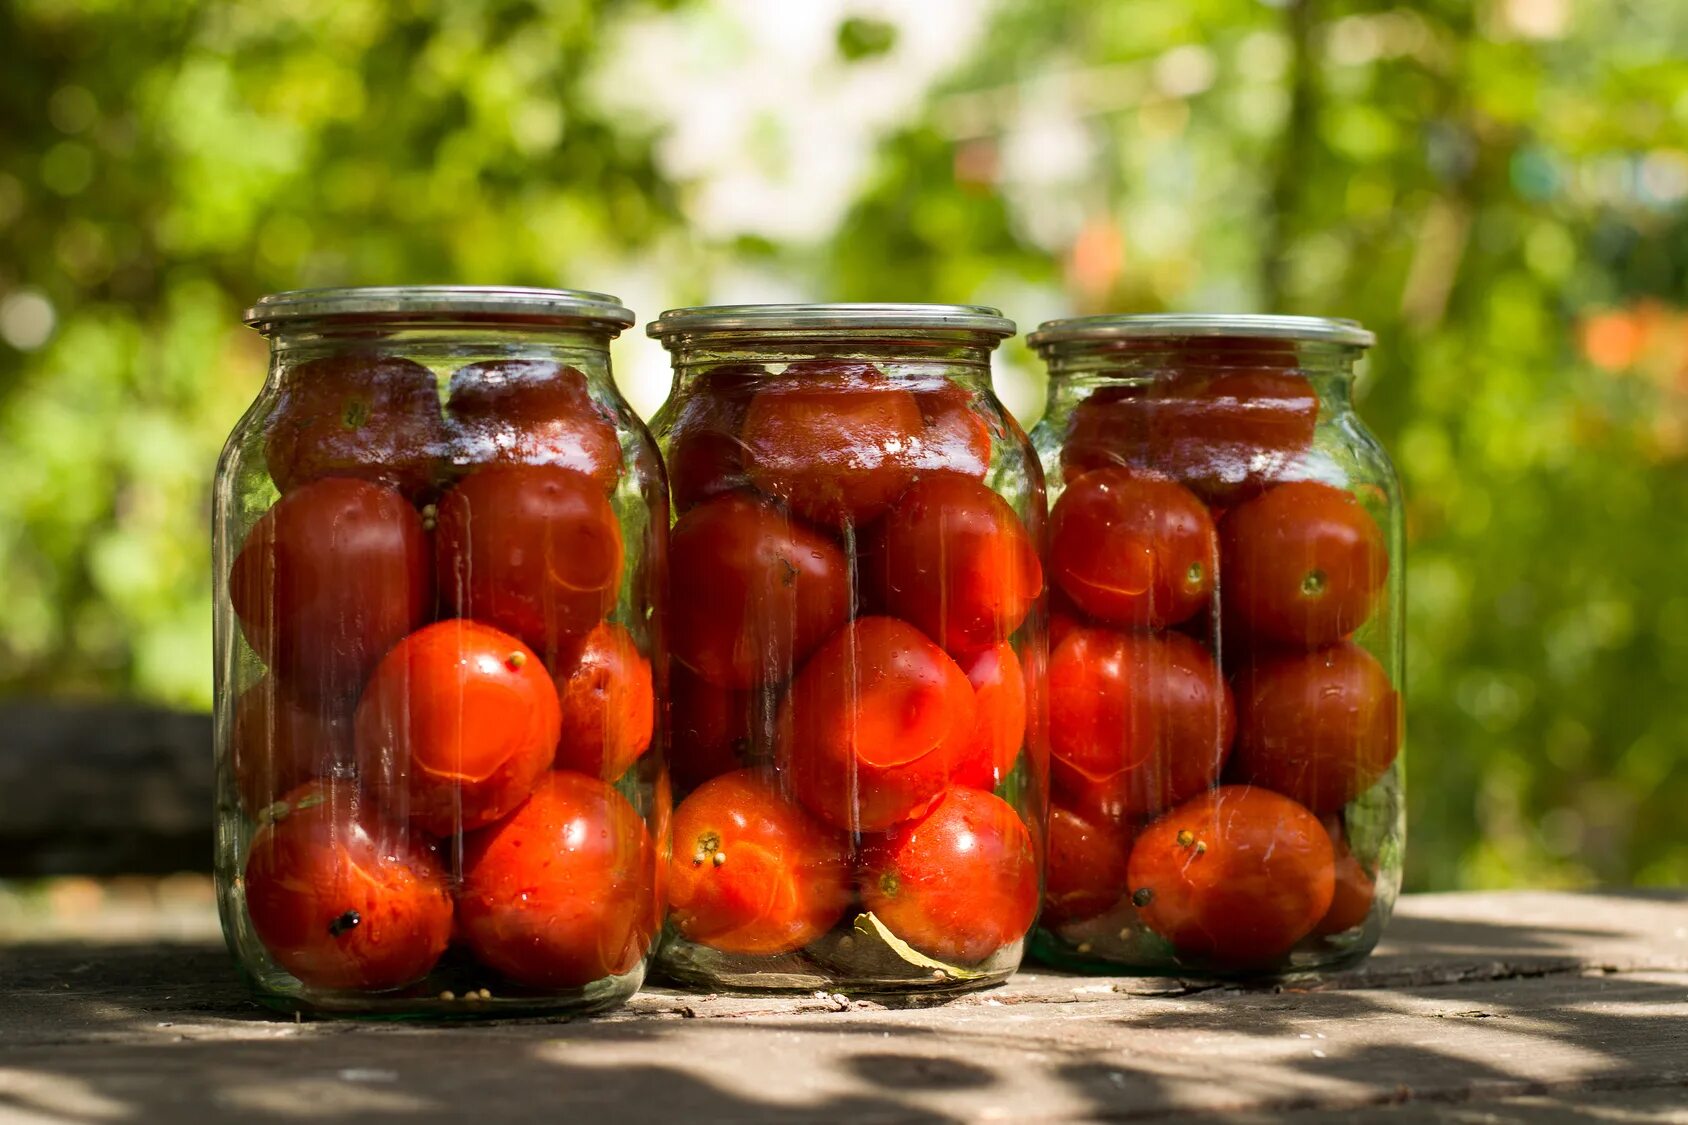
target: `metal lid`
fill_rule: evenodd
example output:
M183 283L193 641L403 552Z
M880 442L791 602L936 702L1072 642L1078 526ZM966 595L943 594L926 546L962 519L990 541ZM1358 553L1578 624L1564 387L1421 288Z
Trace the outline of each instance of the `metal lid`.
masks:
M813 304L756 304L693 307L668 310L646 326L647 335L667 342L675 337L694 333L739 332L776 334L789 331L850 333L894 330L955 331L988 335L998 340L1014 335L1017 326L996 308L986 306L912 303L817 303Z
M507 318L529 323L585 324L619 331L635 324L634 314L612 295L580 290L477 286L397 286L304 289L265 295L243 314L244 323L263 332L290 321L356 319L428 320L462 316L477 319Z
M1176 314L1120 315L1113 314L1047 321L1026 337L1029 345L1041 349L1068 342L1149 339L1211 338L1215 337L1290 340L1364 347L1375 345L1376 336L1355 320L1299 316L1244 314Z

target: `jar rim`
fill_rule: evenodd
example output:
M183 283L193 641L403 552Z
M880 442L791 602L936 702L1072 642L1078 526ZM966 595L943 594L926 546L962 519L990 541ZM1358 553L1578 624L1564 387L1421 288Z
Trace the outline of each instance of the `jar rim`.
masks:
M1016 334L1016 325L996 308L980 305L876 302L872 303L783 303L700 306L669 309L646 325L646 334L667 344L675 337L697 333L728 332L770 333L827 330L845 333L892 330L956 331L983 335L999 340Z
M1226 338L1286 340L1345 345L1364 348L1374 346L1377 337L1354 319L1283 315L1242 314L1108 314L1046 321L1027 336L1027 343L1041 350L1071 342L1135 339Z
M385 319L424 320L459 316L477 319L509 319L531 324L579 325L620 331L635 324L635 314L612 295L584 290L497 286L421 285L417 286L332 287L293 290L264 295L242 314L244 323L264 334L288 322Z

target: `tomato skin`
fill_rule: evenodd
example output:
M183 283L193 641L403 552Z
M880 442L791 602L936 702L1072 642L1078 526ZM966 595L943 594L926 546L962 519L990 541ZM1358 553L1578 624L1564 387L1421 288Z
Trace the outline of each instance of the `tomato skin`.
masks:
M1336 812L1383 777L1399 752L1401 736L1401 700L1383 667L1368 651L1348 641L1308 653L1274 654L1246 667L1235 680L1240 732L1231 768L1240 780L1280 792L1321 813Z
M285 797L286 811L259 827L248 848L243 884L246 905L253 929L277 963L308 986L330 989L384 990L402 987L425 977L445 950L451 935L453 911L446 875L432 852L399 826L383 822L358 797L354 786L319 781L294 790Z
M554 765L614 782L649 749L654 732L655 700L651 663L644 657L631 633L619 624L604 621L557 659L554 680L561 707L561 733Z
M439 837L477 828L503 817L524 800L551 765L558 743L560 720L558 698L549 675L535 654L515 637L469 619L451 619L422 628L394 647L377 667L353 717L361 780L394 816L406 816L421 829Z
M268 677L242 691L234 706L231 740L231 762L241 806L248 816L254 818L286 794L319 776L333 774L339 767L353 764L351 723L342 713L301 706L282 695L273 679Z
M782 500L803 517L825 527L864 526L885 511L915 476L911 453L926 426L913 394L895 385L871 364L813 360L789 364L784 374L768 381L749 401L741 431L747 474L758 489Z
M782 513L776 506L746 495L732 494L696 506L676 523L670 539L669 567L670 581L669 613L670 645L674 658L717 686L739 689L783 681L823 640L846 621L849 613L849 566L843 551L829 538Z
M671 720L670 768L679 789L688 792L712 778L742 768L749 754L758 705L754 693L722 688L712 684L672 661L670 666L669 693Z
M736 770L708 780L679 805L674 818L674 846L669 869L669 902L674 925L683 938L729 953L772 957L806 946L835 926L853 897L845 835L823 825L781 793L767 776L755 770Z
M464 837L463 883L458 898L458 933L477 959L515 983L541 989L571 988L632 971L649 949L658 925L656 851L645 823L626 798L602 780L564 770L548 772L528 800L508 818Z
M1317 482L1292 482L1279 485L1228 512L1220 526L1223 608L1228 627L1237 625L1249 641L1311 648L1328 644L1355 631L1371 616L1382 594L1390 563L1383 533L1371 515L1347 491Z
M1070 633L1051 657L1048 676L1052 721L1050 733L1056 780L1071 793L1097 786L1097 800L1113 804L1125 816L1152 815L1215 784L1230 751L1236 728L1233 701L1221 673L1203 647L1183 634L1134 634L1081 626Z
M1330 908L1315 927L1313 932L1320 935L1332 935L1359 927L1368 920L1376 892L1375 880L1350 849L1339 817L1330 816L1323 819L1330 837L1335 855L1335 890Z
M945 473L980 481L987 475L992 458L992 437L990 427L974 406L972 396L968 390L954 383L946 383L942 388L913 392L924 423L919 446L911 465L919 475Z
M279 492L286 494L305 484L330 477L355 478L390 485L414 499L429 489L446 454L448 436L441 413L435 377L426 367L405 358L367 353L348 353L315 358L290 368L282 379L280 399L268 422L265 440L266 464Z
M974 689L956 662L912 625L894 618L867 616L852 621L820 646L798 675L782 703L778 722L779 762L789 773L796 796L810 812L834 827L876 832L917 814L945 787L953 770L974 745L977 719Z
M427 539L420 516L398 492L384 486L349 478L328 478L300 486L284 495L254 524L231 568L228 594L245 637L287 695L304 703L335 706L356 696L369 670L390 646L425 620L434 596Z
M612 419L593 401L586 376L574 367L536 358L477 362L456 370L451 379L447 411L455 458L469 465L500 463L551 465L580 472L608 491L615 487L621 472L621 448Z
M962 659L960 665L974 689L976 720L972 747L954 768L952 783L993 791L1013 769L1027 736L1028 694L1025 671L1012 646L1005 641Z
M624 550L619 521L599 485L581 474L551 465L494 465L472 472L440 499L435 545L441 594L458 616L475 618L514 634L547 658L592 629L614 608L621 588Z
M1193 494L1178 484L1130 469L1098 469L1071 482L1051 511L1050 567L1052 579L1083 612L1103 622L1120 626L1159 629L1182 622L1207 605L1213 593L1219 558L1216 533L1207 509Z
M718 365L698 376L698 385L681 406L670 431L666 463L675 512L682 514L711 497L749 486L740 436L748 399L757 384L766 378L765 368L747 364Z
M1131 848L1131 832L1109 818L1055 805L1050 810L1043 905L1040 916L1044 924L1054 926L1087 920L1106 913L1129 893L1127 863Z
M1063 476L1069 481L1094 469L1120 465L1165 473L1211 503L1235 503L1281 478L1311 446L1319 408L1318 395L1307 378L1295 372L1267 367L1202 371L1198 365L1171 378L1145 387L1111 388L1080 403L1074 412L1062 455ZM1259 362L1263 355L1236 356L1238 362ZM1201 357L1185 357L1186 362L1199 362Z
M868 847L863 863L862 890L864 903L888 928L913 947L935 958L957 964L975 964L1024 936L1034 920L1038 904L1038 866L1031 834L1012 806L989 792L963 787L950 788L921 818L899 825Z
M1042 571L1035 545L1009 502L981 483L959 475L944 473L922 478L908 487L869 535L868 560L888 613L912 622L953 654L995 644L1018 628L1043 588Z
M1275 962L1314 927L1330 908L1334 892L1334 856L1328 834L1315 816L1285 796L1248 786L1224 786L1181 805L1144 829L1132 848L1127 877L1142 921L1177 947L1179 954L1243 968Z

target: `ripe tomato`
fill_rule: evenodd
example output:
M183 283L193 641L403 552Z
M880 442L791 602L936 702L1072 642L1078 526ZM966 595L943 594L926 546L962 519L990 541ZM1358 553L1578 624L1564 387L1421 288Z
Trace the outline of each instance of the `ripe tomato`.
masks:
M946 382L941 388L914 392L924 425L919 444L911 463L917 474L947 473L982 481L987 474L992 458L991 428L975 407L972 394L964 387Z
M1058 781L1072 794L1099 785L1098 801L1116 806L1124 816L1151 815L1216 783L1236 731L1232 699L1220 672L1202 645L1181 634L1125 634L1084 626L1070 633L1050 659L1048 678L1051 716L1050 738Z
M990 488L969 478L947 473L923 477L903 492L884 519L868 535L867 557L888 612L912 622L951 652L965 652L994 644L1018 628L1043 587L1037 548L1012 507Z
M454 619L431 624L404 639L379 663L357 708L353 727L362 780L392 814L405 817L430 834L443 836L480 827L505 815L522 802L552 763L557 750L560 722L558 698L549 675L531 650L514 637L471 620Z
M891 617L858 617L821 645L798 675L782 703L778 726L780 762L790 773L796 795L809 810L832 826L874 832L914 815L943 789L956 765L972 747L977 724L974 689L955 661L910 624Z
M260 827L249 845L243 883L246 905L254 931L278 964L309 987L333 989L385 990L409 985L427 975L446 948L451 935L453 910L446 876L432 852L402 826L384 822L360 802L354 786L318 781L290 792L280 813Z
M741 432L748 476L759 489L788 503L795 512L825 527L863 526L881 514L913 479L912 453L925 425L916 399L869 364L815 360L790 364L783 375L768 381L749 401Z
M435 376L426 367L404 358L366 353L349 353L313 359L290 368L282 378L280 399L269 421L265 439L266 464L279 492L287 493L300 486L327 477L357 478L388 484L414 498L430 487L447 452L447 434L441 412Z
M1230 624L1241 625L1252 641L1311 647L1327 644L1353 632L1371 616L1385 584L1389 558L1382 532L1370 514L1347 491L1317 482L1283 483L1227 512L1220 528L1223 610Z
M1368 919L1376 892L1375 876L1361 864L1348 845L1340 818L1328 815L1323 821L1331 840L1335 857L1335 890L1330 908L1315 927L1314 932L1321 935L1331 935L1359 927Z
M673 660L670 665L669 692L672 732L669 764L677 786L683 791L690 791L712 778L738 769L746 764L761 703L755 693L722 688L711 684Z
M1311 445L1319 408L1318 396L1305 376L1284 369L1202 369L1199 363L1180 374L1149 386L1110 389L1085 400L1075 409L1062 454L1063 475L1069 480L1098 468L1121 465L1165 473L1211 503L1234 503L1281 477ZM1262 358L1238 355L1241 362Z
M574 470L596 481L608 492L620 479L622 453L613 420L592 398L586 376L576 368L545 360L520 359L473 363L457 370L451 378L448 408L455 459L472 466L493 463L541 464Z
M494 465L469 474L444 496L439 505L436 546L441 593L457 615L485 621L515 635L549 658L570 640L587 634L617 604L625 555L619 523L600 486L581 474L554 466Z
M1401 739L1401 701L1385 670L1371 654L1354 644L1346 642L1313 652L1276 654L1245 668L1235 680L1240 734L1231 765L1238 779L1291 796L1316 812L1335 812L1377 782L1395 760Z
M1131 847L1131 832L1109 818L1055 805L1050 810L1042 920L1045 925L1057 926L1091 919L1107 912L1129 893L1127 863Z
M1334 891L1334 857L1328 834L1315 816L1288 798L1262 789L1226 785L1178 807L1144 829L1132 849L1127 877L1143 923L1173 943L1181 956L1211 960L1233 966L1259 966L1274 962L1311 931L1330 908Z
M645 824L626 798L602 780L560 769L545 775L531 796L511 817L464 837L463 881L458 900L458 935L478 960L517 984L544 989L577 987L634 970L649 949L658 925L656 852Z
M228 593L246 639L289 696L309 704L336 705L355 696L370 668L391 645L426 619L433 595L427 538L419 515L399 493L383 486L349 478L330 478L297 487L283 497L254 524L231 568Z
M652 668L629 631L618 623L606 622L597 626L556 661L555 685L561 706L561 736L554 765L614 782L649 749L653 734L655 710Z
M329 776L352 764L351 722L337 709L330 711L303 707L281 696L274 679L267 677L243 691L235 702L232 724L231 762L242 809L253 819L288 792L319 776Z
M676 523L670 541L669 621L671 652L686 667L721 687L742 688L783 681L818 644L847 620L849 609L849 568L844 554L832 540L784 514L776 506L743 494L718 497L694 508Z
M954 783L993 791L1012 770L1027 736L1028 704L1027 682L1021 663L1012 646L1006 642L999 643L963 659L960 665L973 687L977 718L971 748L955 767L952 777Z
M1012 806L989 792L963 787L949 788L923 817L897 826L869 847L863 859L862 893L865 905L896 935L924 954L955 964L975 964L1024 936L1033 922L1038 904L1039 870L1031 834Z
M1215 530L1207 509L1193 494L1176 483L1127 469L1100 469L1075 479L1055 503L1051 515L1050 561L1053 580L1082 611L1103 622L1130 627L1164 628L1191 617L1210 600L1215 583L1218 554Z
M803 948L835 926L852 897L847 838L840 832L822 825L779 791L769 778L755 770L740 770L721 775L700 786L674 813L674 843L668 878L671 918L682 938L726 952L770 957Z
M739 436L749 396L766 376L765 368L755 365L726 363L699 373L695 387L682 386L683 401L670 428L666 462L674 508L679 514L714 496L746 487L749 482L744 469L743 450Z

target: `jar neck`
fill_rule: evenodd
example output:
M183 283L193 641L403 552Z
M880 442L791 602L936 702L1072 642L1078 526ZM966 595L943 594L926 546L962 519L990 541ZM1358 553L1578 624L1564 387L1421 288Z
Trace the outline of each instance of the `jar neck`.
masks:
M453 369L475 363L508 360L543 361L577 368L593 381L610 382L610 342L616 332L597 327L570 327L547 324L528 324L503 318L450 321L400 322L373 320L351 324L342 321L294 324L268 334L271 345L271 378L278 379L310 360L347 353L404 357L448 373Z
M731 332L689 334L664 340L673 364L675 391L687 390L716 372L727 371L744 378L791 376L796 377L869 365L890 379L916 382L936 377L989 382L991 357L998 339L985 333L906 333L869 335L822 331L773 335Z
M1306 377L1328 404L1350 404L1357 360L1363 356L1363 349L1354 346L1283 340L1211 340L1198 338L1173 341L1072 341L1041 348L1049 376L1048 393L1050 407L1082 399L1101 388L1169 384L1251 373L1276 373Z

